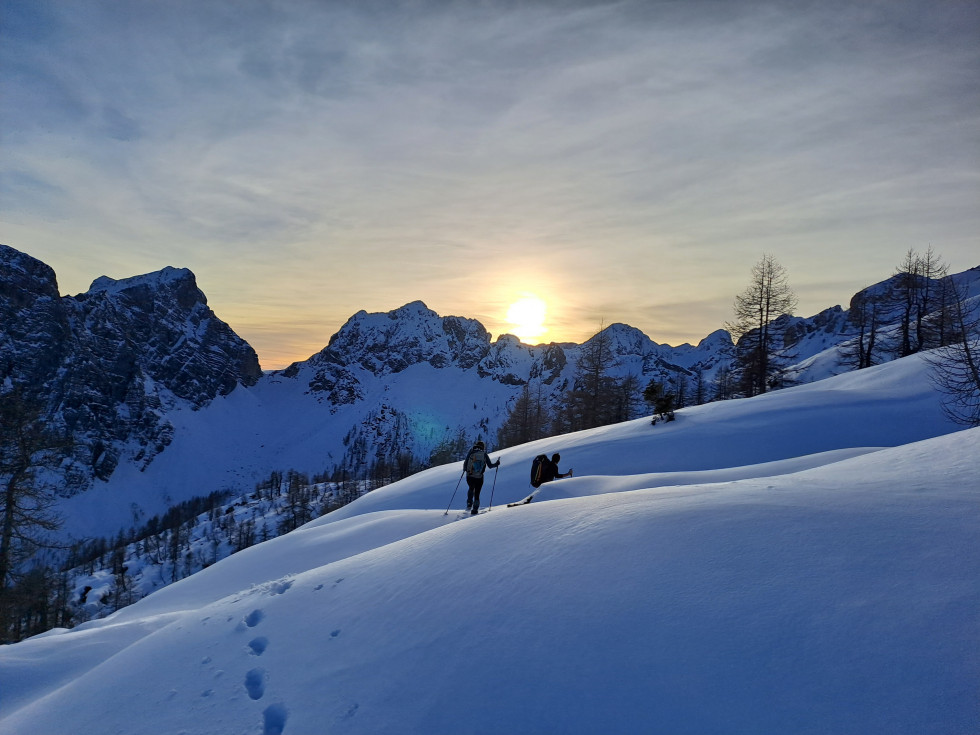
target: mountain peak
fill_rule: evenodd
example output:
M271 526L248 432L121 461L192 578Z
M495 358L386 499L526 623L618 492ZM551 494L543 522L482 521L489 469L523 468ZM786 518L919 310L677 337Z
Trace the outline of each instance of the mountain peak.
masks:
M415 300L387 313L388 317L392 319L400 319L408 317L420 317L428 319L440 319L439 315L428 307L422 300Z
M114 279L105 275L95 279L86 293L79 296L80 299L99 294L103 294L109 297L125 294L139 298L139 295L147 296L164 291L176 292L180 305L184 308L190 308L197 304L207 304L206 296L198 287L193 272L185 268L176 268L168 266L158 271L123 279Z
M731 347L733 343L731 335L726 329L718 329L701 340L697 345L698 349L714 349L724 347Z
M475 366L489 351L489 334L479 322L461 317L442 317L427 307L424 302L417 300L388 312L370 313L362 310L353 315L329 341L327 347L308 361L318 369L326 365L356 364L376 375L399 372L411 365L427 362L438 368L457 360L468 368Z
M121 459L130 459L143 468L169 443L175 429L165 414L179 404L197 409L239 385L253 385L262 374L255 351L212 312L190 269L168 267L152 273L119 280L103 276L95 280L89 290L75 297L60 297L52 268L5 245L0 248L0 380L25 387L27 395L50 401L51 421L72 427L77 442L70 466L65 466L68 489L83 488L96 478L108 479Z
M10 274L9 279L25 284L34 283L33 289L42 291L57 297L58 291L55 273L51 267L39 260L29 255L4 244L0 244L0 262L6 272Z

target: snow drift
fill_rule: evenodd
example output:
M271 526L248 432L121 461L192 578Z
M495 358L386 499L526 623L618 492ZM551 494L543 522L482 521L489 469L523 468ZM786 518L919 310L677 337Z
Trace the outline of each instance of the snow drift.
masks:
M0 731L28 734L73 731L144 733L711 733L972 733L980 727L980 518L980 429L960 431L945 423L919 357L765 396L686 410L670 426L638 421L492 453L501 458L491 512L472 518L444 511L461 468L442 466L379 490L290 534L238 554L103 620L0 648ZM530 506L500 507L525 492L528 457L555 447L577 476L550 484Z

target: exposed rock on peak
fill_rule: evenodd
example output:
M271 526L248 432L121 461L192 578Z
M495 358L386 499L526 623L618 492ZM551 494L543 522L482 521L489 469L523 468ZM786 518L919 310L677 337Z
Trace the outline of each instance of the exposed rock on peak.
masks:
M363 381L399 373L414 365L427 364L438 369L454 366L467 370L476 368L490 351L490 335L479 321L455 316L441 317L420 301L415 301L389 312L371 313L362 310L353 315L329 341L328 346L305 362L292 365L280 374L285 377L306 380L310 390L335 407L359 401L364 395Z
M49 384L62 361L68 344L69 328L68 319L62 304L54 271L41 261L5 245L0 245L0 385L8 378L19 376L27 377L41 388Z
M9 298L11 303L17 303L13 300L17 291L27 291L55 298L60 298L55 273L48 265L27 254L0 243L0 262L6 275L0 283L0 293L5 294L5 300Z
M75 298L85 325L115 324L119 327L117 336L140 347L134 358L144 372L196 408L206 404L217 395L227 394L238 384L253 385L262 374L255 351L212 312L203 292L198 288L194 274L190 270L169 267L157 272L120 280L103 277L96 279L89 291Z
M171 298L182 309L189 310L198 304L207 305L206 295L198 288L195 276L189 269L167 267L159 271L139 276L118 280L103 276L96 279L87 292L76 297L80 301L99 295L114 298L126 298L132 303L146 303L161 294L172 294Z
M340 364L350 365L355 364L375 376L399 372L414 364L428 363L438 368L455 362L466 368L475 366L489 351L490 335L480 323L474 320L453 316L441 317L418 300L389 312L379 313L356 312L330 340L327 347L308 361L310 365L318 367ZM288 374L295 375L295 370L289 369Z
M176 285L187 284L196 289L196 280L194 274L188 269L167 266L161 270L146 274L122 279L114 279L107 276L101 276L93 281L88 293L107 292L116 292L144 288L153 290L167 288ZM198 291L202 299L204 294Z
M76 437L76 449L67 484L81 489L95 478L107 479L126 451L143 467L169 443L174 429L165 417L167 409L182 405L196 409L240 385L253 385L262 374L255 351L210 310L191 270L174 268L126 279L97 278L88 292L72 297L60 297L52 268L8 246L0 246L0 383L9 382L45 403L53 421L65 425Z

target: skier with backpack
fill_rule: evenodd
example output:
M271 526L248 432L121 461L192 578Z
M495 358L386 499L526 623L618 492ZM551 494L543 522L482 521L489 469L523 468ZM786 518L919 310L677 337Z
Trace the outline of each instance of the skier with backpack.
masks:
M477 441L464 460L464 469L468 487L466 508L474 515L478 513L481 489L483 484L483 476L486 469L491 467L496 468L500 466L499 458L496 463L492 462L486 451L484 441Z
M558 464L561 458L559 453L554 453L550 459L545 455L538 455L534 460L532 464L531 477L531 484L534 488L538 488L543 483L552 481L559 478L571 477L573 473L572 469L565 473L561 473L559 469Z
M522 500L506 504L508 508L530 503L538 493L542 484L560 478L565 478L573 476L573 470L563 473L559 471L558 463L561 457L556 453L549 459L546 454L537 455L532 462L530 477L530 484L535 490Z

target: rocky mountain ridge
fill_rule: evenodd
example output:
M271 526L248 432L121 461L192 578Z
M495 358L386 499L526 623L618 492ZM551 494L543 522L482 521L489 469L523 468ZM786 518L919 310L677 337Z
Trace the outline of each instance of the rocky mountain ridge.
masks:
M476 437L493 440L525 385L550 406L558 406L573 383L578 362L600 334L585 342L526 345L510 334L493 339L480 322L460 316L439 316L419 300L385 313L356 312L320 352L283 370L262 374L254 350L211 311L190 270L174 268L122 280L98 278L84 295L60 297L54 272L35 258L0 245L0 383L43 399L53 422L71 430L79 440L61 489L67 495L99 485L151 513L171 502L220 490L249 490L273 469L362 476L374 465L416 467L453 460ZM617 323L606 327L600 335L615 358L612 377L636 376L640 390L650 379L702 379L709 384L730 360L733 343L727 331L718 329L696 345L662 346L634 327ZM809 318L783 316L774 326L798 363L793 378L803 383L844 371L835 348L850 338L847 310L837 305ZM976 291L980 268L958 275Z
M309 391L337 406L362 400L368 392L363 379L379 380L423 363L437 370L448 368L475 372L478 376L500 384L519 388L535 381L555 391L566 390L581 351L590 344L558 343L527 345L511 334L503 334L494 341L482 324L475 320L456 316L441 317L419 300L389 312L369 313L361 311L351 317L331 339L324 349L312 357L273 374L286 378L306 381ZM706 338L696 347L689 345L674 347L658 344L638 329L617 322L605 328L602 332L617 363L611 372L616 375L635 374L645 377L662 368L677 372L699 368L712 370L731 347L731 336L724 330L719 330Z
M174 429L167 412L177 407L199 409L240 385L253 385L262 375L255 351L212 312L189 269L167 268L154 274L121 280L99 277L85 294L61 297L53 270L43 263L6 245L0 245L0 385L18 389L24 396L42 402L52 424L70 432L76 443L70 460L63 468L65 493L87 488L96 480L107 480L122 460L145 466L171 442Z

